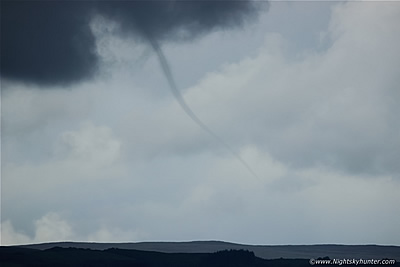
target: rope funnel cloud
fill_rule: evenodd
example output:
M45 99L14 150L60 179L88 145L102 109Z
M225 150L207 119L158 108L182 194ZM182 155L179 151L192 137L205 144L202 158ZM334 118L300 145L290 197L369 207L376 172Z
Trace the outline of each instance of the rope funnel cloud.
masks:
M212 131L210 129L207 125L202 122L187 104L184 99L177 87L169 65L167 60L160 46L156 40L152 38L149 38L150 43L156 54L162 70L168 82L171 91L178 103L184 111L190 118L190 119L211 136L220 144L228 150L236 159L240 161L243 166L255 177L258 178L257 174L256 174L242 157L227 143L221 138Z
M3 1L1 5L1 23L2 21L0 44L1 63L0 70L1 77L13 81L36 85L38 89L48 88L52 89L68 87L96 78L103 63L96 50L96 37L91 26L94 18L99 16L118 24L115 34L120 37L134 36L138 42L150 43L156 54L171 91L184 112L201 128L223 146L246 167L253 176L257 176L245 161L227 143L214 133L202 122L185 102L176 85L167 60L159 44L166 42L181 42L193 40L213 31L217 31L241 27L256 19L261 10L267 10L269 6L268 2L255 0L225 1L172 0L164 1L151 0L141 1L108 1L95 0L91 1Z

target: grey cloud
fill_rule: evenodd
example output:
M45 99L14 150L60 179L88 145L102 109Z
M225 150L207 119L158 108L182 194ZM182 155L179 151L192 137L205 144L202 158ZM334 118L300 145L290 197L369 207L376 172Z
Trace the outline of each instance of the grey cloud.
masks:
M5 51L7 55L4 65L7 74L11 76L20 74L19 78L25 77L30 81L42 83L62 83L79 80L91 76L95 70L97 63L97 57L93 54L94 38L89 29L88 21L82 21L81 16L85 17L89 20L90 14L97 13L120 23L121 34L130 33L138 35L145 41L149 42L157 54L163 71L167 79L174 96L185 112L193 121L225 147L255 176L248 164L226 143L206 126L187 105L176 86L167 60L162 51L159 43L166 40L185 40L190 39L217 28L231 27L241 25L247 17L256 13L255 2L247 1L140 1L120 1L93 2L93 7L79 2L77 6L68 2L67 9L61 9L65 6L61 2L48 4L44 2L35 3L21 4L24 9L30 7L27 15L23 17L22 22L16 19L20 28L6 31L6 40L12 39L14 33L18 36L14 40L28 37L33 33L35 46L20 50L27 54L20 58L17 50L11 41L6 43ZM10 16L6 19L8 26L14 19L12 15L19 14L18 5L9 4L5 13ZM76 20L69 22L68 13L78 16ZM36 24L28 28L30 17L33 17ZM14 61L13 57L22 60L21 65ZM47 45L50 50L50 55L44 50ZM29 44L26 39L17 43ZM46 43L48 39L52 40L51 44ZM73 56L67 56L71 50ZM41 15L33 13L37 10ZM18 70L23 65L22 72ZM24 64L28 57L28 64ZM34 35L38 31L39 35ZM40 52L45 52L42 56ZM59 12L62 16L58 17Z
M90 29L89 23L94 14L99 14L121 23L121 34L134 34L144 40L151 37L159 42L170 40L189 40L214 29L228 28L241 25L249 18L254 18L258 9L253 1L106 1L3 1L1 15L2 28L1 41L1 75L8 79L32 83L40 85L66 85L92 78L98 68L99 62L95 49L95 38Z
M274 2L259 31L231 32L235 39L225 38L219 31L206 36L194 44L161 41L166 55L175 60L171 64L177 74L186 75L200 64L203 77L187 82L193 87L183 88L186 101L196 114L247 160L259 175L260 179L252 179L233 157L227 155L190 121L171 97L164 97L144 94L132 72L131 50L118 50L120 57L130 62L111 70L117 74L106 81L100 79L92 84L82 84L74 90L35 90L20 84L21 90L3 90L4 116L9 124L4 135L16 141L11 145L3 137L2 180L3 191L2 223L11 224L16 232L25 234L37 242L47 242L36 235L36 223L45 221L67 222L72 226L75 240L108 241L107 236L95 239L95 231L109 232L120 241L219 239L247 243L294 244L312 244L324 242L349 244L360 243L398 244L400 239L398 228L400 221L399 204L399 128L398 111L399 53L394 53L399 45L398 14L392 3L345 3L334 17L344 32L324 51L305 55L303 60L287 57L284 40L277 40L279 31L266 30L266 25L282 26L281 20L287 20L273 6L288 4ZM77 147L87 148L98 134L98 128L104 126L113 131L106 143L116 141L121 143L121 155L111 165L103 166L100 155L109 155L110 150L92 150L94 154L89 163L76 157ZM145 79L162 77L154 55L138 73ZM43 148L57 149L57 141L68 141L56 155L45 156ZM78 125L87 119L95 125L91 135ZM113 229L136 234L119 237ZM304 23L296 9L297 18L292 24ZM18 127L25 135L15 135L13 128ZM167 83L156 89L168 92ZM255 45L254 37L266 40ZM132 40L139 42L136 37L122 40L127 43ZM227 39L239 47L234 51ZM10 155L12 151L21 151L16 157ZM39 162L30 158L47 157ZM252 55L246 47L255 47ZM297 36L292 43L297 48ZM32 128L22 128L36 122ZM48 215L59 214L59 218Z
M95 40L89 28L88 7L88 2L68 1L64 2L36 1L2 1L1 18L1 76L14 80L19 80L44 85L61 84L67 84L73 81L79 81L94 74L97 63L97 57L94 51Z
M251 1L192 1L129 1L116 3L111 1L102 2L98 2L96 8L99 13L122 23L122 28L124 32L133 31L146 39L151 38L158 41L173 40L185 40L192 39L211 30L231 27L243 25L246 20L253 18L257 12L259 4Z

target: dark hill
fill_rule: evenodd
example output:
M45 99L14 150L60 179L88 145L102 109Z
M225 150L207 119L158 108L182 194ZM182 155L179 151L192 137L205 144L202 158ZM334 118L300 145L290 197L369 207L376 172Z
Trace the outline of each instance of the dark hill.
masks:
M287 266L309 266L308 260L302 259L287 259L267 260L256 257L253 252L242 250L229 250L212 253L167 253L135 250L117 249L96 250L79 248L64 248L56 247L43 250L32 249L16 247L0 247L0 264L5 267L10 266L41 266L45 267L50 266L111 266L150 267L223 267L257 267L270 266L274 267Z
M132 249L145 251L149 251L173 253L211 253L224 250L246 250L254 252L255 256L265 259L276 259L280 258L291 259L306 259L323 257L327 256L331 258L381 259L385 258L394 259L400 263L400 246L362 245L280 245L276 246L266 245L247 245L216 241L194 241L192 242L150 242L128 243L98 243L70 242L50 243L26 245L20 247L39 249L42 250L55 247L71 248L87 248L97 250L103 250L111 248L128 249Z
M333 245L298 246L254 246L212 241L203 242L188 242L176 243L172 242L116 243L112 244L102 243L80 243L70 242L39 244L20 246L6 246L0 247L0 266L88 266L127 266L154 267L158 266L169 267L255 267L270 266L274 267L293 266L310 266L310 259L325 260L337 259L341 260L346 259L374 259L378 260L385 259L397 259L400 255L398 246L355 246ZM264 253L264 255L270 255L270 259L260 258L256 253ZM400 266L400 263L395 263L390 266ZM140 247L143 249L135 249L131 247ZM341 265L337 261L333 265ZM297 259L295 255L302 255ZM283 255L289 255L286 259Z

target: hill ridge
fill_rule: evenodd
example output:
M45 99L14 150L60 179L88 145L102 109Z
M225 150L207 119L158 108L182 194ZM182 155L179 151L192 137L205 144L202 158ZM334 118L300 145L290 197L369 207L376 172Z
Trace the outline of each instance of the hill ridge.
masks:
M20 245L16 247L30 248L34 249L43 250L55 247L70 248L86 248L96 250L103 250L112 248L127 249L172 253L210 253L223 250L238 249L253 251L257 257L268 259L275 259L279 258L292 259L308 259L321 257L359 259L384 259L382 258L394 259L399 262L400 260L400 246L388 245L374 245L376 244L360 245L328 244L300 245L253 245L214 240L200 240L198 241L182 241L178 242L170 241L147 241L139 242L109 243L87 242L66 241L35 244Z

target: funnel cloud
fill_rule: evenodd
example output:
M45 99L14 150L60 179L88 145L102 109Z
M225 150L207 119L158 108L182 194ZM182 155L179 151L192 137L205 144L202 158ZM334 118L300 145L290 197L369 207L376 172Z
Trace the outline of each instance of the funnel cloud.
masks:
M120 23L120 35L133 35L145 42L149 42L156 53L162 69L173 95L186 114L201 128L226 148L256 177L255 173L249 166L230 146L214 133L202 122L185 102L176 85L167 60L160 46L161 42L184 41L192 40L214 30L243 26L246 21L254 19L259 11L260 4L252 1L122 1L66 2L60 1L50 2L46 1L18 2L5 1L2 9L1 70L2 76L14 80L36 84L45 87L53 85L67 85L92 78L98 68L98 58L95 52L95 39L89 25L91 17L96 14L103 16Z
M99 66L99 59L96 51L95 38L90 28L91 19L96 15L103 16L120 23L120 35L132 35L146 43L149 35L158 42L188 41L216 29L226 29L243 25L247 21L256 18L261 4L251 1L84 1L1 1L1 77L12 80L35 84L41 87L68 85L88 80L93 78Z
M174 78L167 60L161 48L157 42L153 39L149 39L153 48L157 55L160 65L167 80L172 93L179 104L184 111L191 119L194 122L202 129L215 139L218 143L225 147L232 155L240 161L243 165L254 177L258 178L257 174L252 170L250 166L246 163L234 149L221 138L212 131L210 129L207 125L203 123L187 104L184 99L176 85Z
M264 1L101 1L83 1L1 0L1 189L1 245L44 243L64 241L111 242L115 243L128 242L199 240L221 240L245 244L283 245L288 244L361 244L400 245L400 163L400 90L400 26L400 3L385 1L271 1L268 10L257 9ZM240 155L256 173L259 180L250 175L236 155Z

